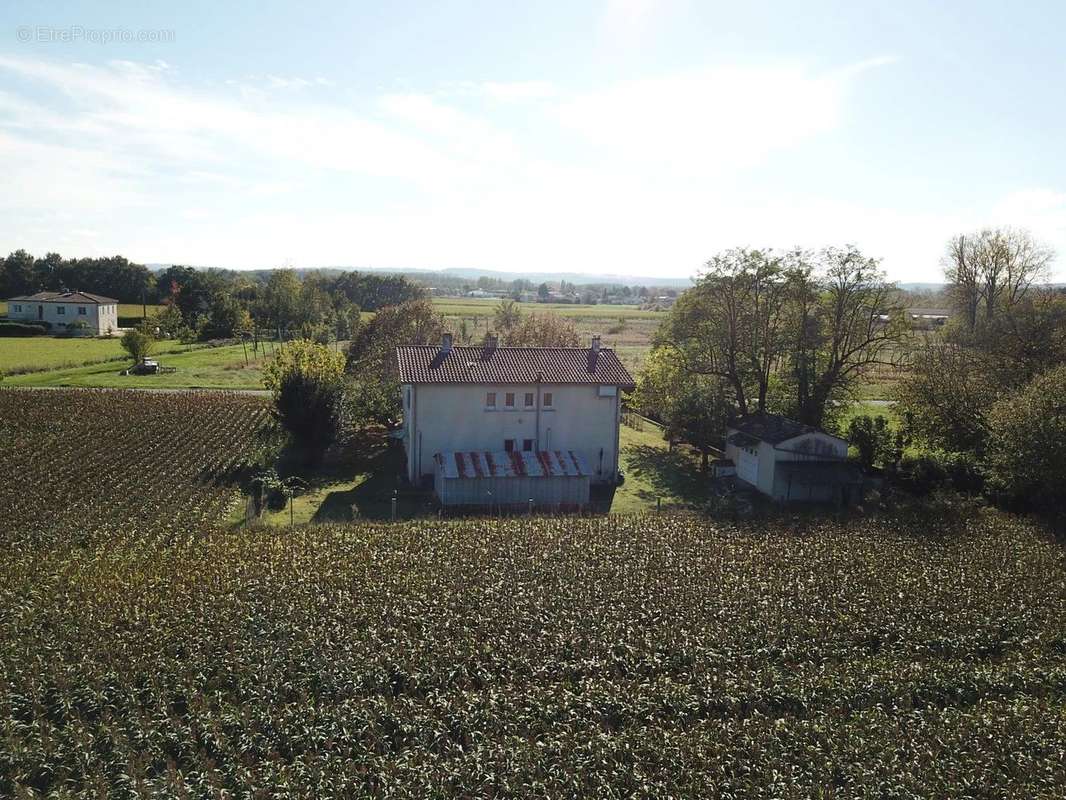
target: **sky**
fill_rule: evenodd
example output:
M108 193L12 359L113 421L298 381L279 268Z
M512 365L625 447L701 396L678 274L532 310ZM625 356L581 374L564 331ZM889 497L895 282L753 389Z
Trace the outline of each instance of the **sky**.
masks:
M337 266L434 269L450 267L685 277L723 248L857 245L898 281L938 281L948 237L989 225L1022 226L1059 251L1056 279L1066 280L1066 2L743 2L630 0L507 2L120 2L7 3L0 11L0 249L79 256L121 254L139 262L242 268Z

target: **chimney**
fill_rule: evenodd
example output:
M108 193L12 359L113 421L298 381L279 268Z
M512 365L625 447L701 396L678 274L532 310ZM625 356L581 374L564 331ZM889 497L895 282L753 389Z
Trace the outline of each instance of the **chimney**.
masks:
M597 354L600 352L601 346L601 338L599 334L594 334L591 339L591 347L592 353Z
M442 338L441 351L444 355L452 351L453 341L453 337L451 333L444 333Z

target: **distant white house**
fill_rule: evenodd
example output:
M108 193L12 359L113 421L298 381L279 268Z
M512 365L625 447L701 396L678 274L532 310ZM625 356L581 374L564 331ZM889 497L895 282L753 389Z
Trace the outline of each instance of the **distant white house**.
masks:
M459 505L524 504L531 499L539 506L580 506L588 502L588 484L613 483L617 480L621 391L633 387L633 380L612 349L601 347L598 335L587 348L543 348L499 347L491 337L484 346L453 346L451 335L445 335L441 346L403 346L397 348L404 419L407 479L416 484L432 480L443 503Z
M741 418L726 429L725 464L732 463L739 481L780 502L797 501L832 502L847 505L860 500L863 480L857 469L847 461L848 442L824 431L778 415L757 412Z
M88 293L75 291L51 292L44 291L31 295L11 298L8 302L8 318L14 321L50 323L54 329L84 328L85 335L110 335L118 330L118 300Z

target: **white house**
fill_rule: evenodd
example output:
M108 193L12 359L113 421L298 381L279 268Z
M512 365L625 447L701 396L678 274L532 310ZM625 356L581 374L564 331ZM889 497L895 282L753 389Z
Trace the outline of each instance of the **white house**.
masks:
M71 291L55 292L44 291L31 295L11 298L8 302L8 318L13 321L40 322L50 323L54 329L66 329L83 322L86 335L110 335L118 330L118 300L84 292Z
M847 461L848 441L779 415L756 413L741 418L727 427L725 458L734 465L737 479L777 501L835 502L846 505L859 500L863 481L856 468Z
M448 333L440 346L403 346L397 348L403 409L407 478L415 484L432 479L442 502L469 505L489 503L524 503L531 498L539 505L584 505L589 483L612 483L617 480L621 391L633 387L633 380L612 349L601 347L598 335L587 348L498 347L493 337L483 346L454 346Z

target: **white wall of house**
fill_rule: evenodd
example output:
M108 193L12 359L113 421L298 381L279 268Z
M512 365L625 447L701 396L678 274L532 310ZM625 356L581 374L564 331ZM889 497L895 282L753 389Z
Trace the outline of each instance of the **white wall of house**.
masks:
M729 443L727 439L737 432L733 429L727 429L725 457L733 461L737 468L737 477L762 493L776 499L782 499L779 481L775 492L776 463L785 461L846 459L849 446L846 441L822 432L814 432L802 435L775 445L762 441L745 449ZM754 458L757 462L753 467L751 462ZM749 479L753 474L755 481Z
M514 440L514 447L520 451L528 441L533 450L573 450L579 452L594 473L593 482L611 482L618 472L618 442L620 415L620 393L616 386L543 384L538 388L536 384L481 385L477 384L405 384L401 386L408 479L414 482L434 472L433 454L448 451L505 451L505 440ZM495 393L495 408L488 405L488 393ZM526 394L533 394L533 405L526 406ZM514 395L514 406L507 406L508 393ZM548 393L552 396L550 406L546 403ZM538 404L540 409L538 434Z
M109 331L116 332L118 328L117 304L104 304L40 301L8 301L8 319L15 321L35 322L40 321L49 323L56 329L64 329L75 323L82 322L86 324L88 335L106 335Z

